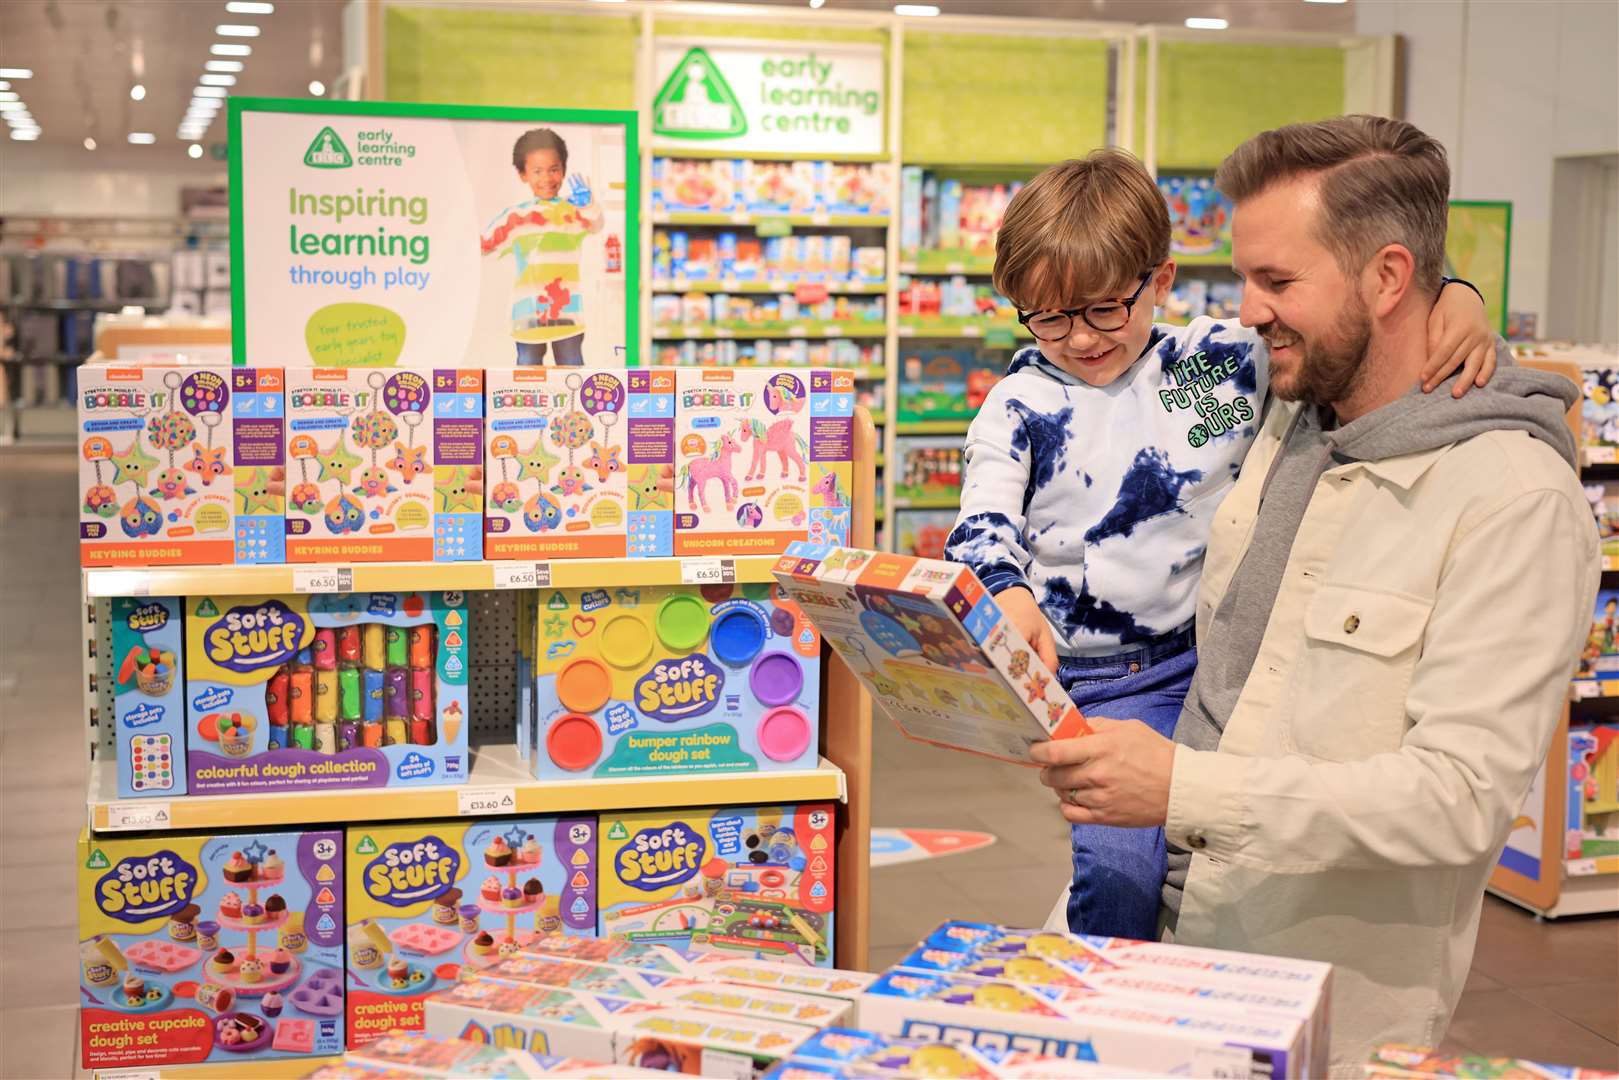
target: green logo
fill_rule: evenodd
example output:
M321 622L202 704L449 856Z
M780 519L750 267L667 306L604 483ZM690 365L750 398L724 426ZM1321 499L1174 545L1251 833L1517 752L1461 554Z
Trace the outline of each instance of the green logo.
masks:
M607 838L611 840L622 840L628 838L628 833L622 821L615 821L610 828Z
M219 613L218 609L210 599L204 597L195 609L195 615L198 617L217 617Z
M101 849L96 848L85 865L89 869L105 869L111 864Z
M358 844L355 849L355 854L365 855L377 853L378 849L374 841L369 835L365 835Z
M347 148L340 137L330 126L325 126L314 138L307 149L303 159L305 165L314 168L330 169L347 168L353 166L353 161Z
M746 117L733 91L713 61L702 47L693 47L683 56L656 95L653 105L653 131L656 135L693 140L733 137L745 134L748 129Z

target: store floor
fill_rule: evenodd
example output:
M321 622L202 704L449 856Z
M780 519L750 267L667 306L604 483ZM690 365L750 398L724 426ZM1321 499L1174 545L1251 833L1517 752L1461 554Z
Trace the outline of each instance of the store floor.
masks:
M78 990L74 844L84 819L77 572L73 535L75 459L70 451L0 450L0 1079L68 1077L76 1055L75 1013ZM1067 865L1066 833L1045 792L1027 771L910 743L879 717L874 749L873 824L975 830L996 834L997 843L975 851L872 871L871 962L886 965L938 921L955 916L1036 925L1046 917ZM1603 918L1540 924L1511 906L1487 897L1474 970L1451 1030L1450 1049L1619 1069L1619 919Z

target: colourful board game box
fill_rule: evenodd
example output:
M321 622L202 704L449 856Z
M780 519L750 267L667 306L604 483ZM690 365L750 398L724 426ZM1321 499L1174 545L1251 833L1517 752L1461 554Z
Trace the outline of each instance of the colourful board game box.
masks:
M697 979L714 980L746 986L834 998L857 1005L861 994L877 977L872 973L828 968L808 969L799 964L752 958L742 958L722 953L699 953L691 958L692 976Z
M820 636L781 590L767 583L543 591L536 625L535 696L538 730L530 759L535 776L544 779L813 768L818 760Z
M81 1058L84 1069L144 1067L332 1054L342 1051L344 890L340 831L209 835L165 834L136 838L80 836L79 905L81 973Z
M818 1030L809 1026L694 1010L661 1007L648 1011L627 1012L616 1017L615 1061L627 1066L700 1076L752 1077L758 1075L788 1055Z
M724 953L740 959L762 958L828 966L833 952L835 880L834 819L830 804L604 814L600 820L602 872L598 890L599 930L602 935L620 935L635 942L671 944L686 951Z
M853 429L854 373L840 369L781 370L682 366L677 372L674 552L675 556L775 554L797 539L842 544L848 537Z
M345 1064L401 1071L396 1075L472 1077L494 1080L540 1077L556 1078L569 1077L619 1080L624 1077L654 1077L666 1075L583 1059L545 1055L468 1040L434 1037L418 1032L395 1032L346 1053ZM368 1074L359 1080L373 1080Z
M1398 1044L1384 1044L1374 1051L1366 1069L1367 1080L1508 1080L1523 1078L1556 1078L1560 1080L1613 1080L1619 1073L1610 1070L1538 1063L1514 1058L1490 1057L1468 1054L1449 1054L1430 1048Z
M190 794L214 794L465 782L468 766L466 719L470 627L463 593L456 592L186 597L186 653L187 759Z
M613 1059L618 1014L625 1010L641 1010L657 1007L608 997L493 980L477 979L456 984L429 995L425 1002L424 1029L429 1036L455 1038L530 1051L600 1061Z
M488 488L485 549L490 559L545 559L567 557L667 556L672 550L674 375L667 370L529 366L486 370Z
M636 970L667 977L685 976L691 971L693 961L702 957L667 945L636 942L620 937L581 938L552 936L538 939L525 945L522 951L525 955L575 960Z
M1060 685L998 607L968 566L943 561L801 543L791 547L775 568L778 581L881 705L910 738L1028 765L1028 747L1038 741L1082 735L1090 730Z
M483 505L477 484L483 464L483 388L481 370L377 368L291 368L287 369L287 560L291 562L457 561L482 559Z
M595 935L596 842L594 818L540 818L349 827L346 837L349 904L348 947L348 1046L356 1047L394 1029L421 1030L424 1000L431 992L514 955L521 945L551 934Z
M185 643L179 598L118 598L111 600L111 617L114 715L119 797L182 796L188 787L185 768L186 722L181 662Z

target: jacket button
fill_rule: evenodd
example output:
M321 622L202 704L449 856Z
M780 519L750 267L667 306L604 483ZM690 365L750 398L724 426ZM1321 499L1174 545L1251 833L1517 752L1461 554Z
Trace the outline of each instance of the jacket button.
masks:
M1200 833L1193 833L1188 835L1187 839L1187 843L1189 847L1195 850L1201 850L1205 849L1207 845L1207 841L1204 835Z
M1344 625L1344 630L1346 634L1352 634L1356 632L1361 622L1358 615L1352 614L1346 618Z

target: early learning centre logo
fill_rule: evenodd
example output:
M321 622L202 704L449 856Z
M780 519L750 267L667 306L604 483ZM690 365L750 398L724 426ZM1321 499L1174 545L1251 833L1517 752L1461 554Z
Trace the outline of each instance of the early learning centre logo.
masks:
M702 47L693 47L687 51L658 92L653 104L653 134L674 138L691 139L726 138L740 136L749 131L746 116L732 89L708 53Z
M310 143L303 159L305 165L313 168L330 169L352 168L353 160L341 137L329 126L324 126Z

